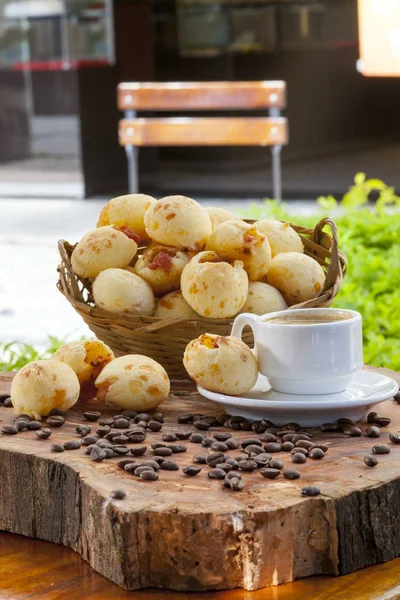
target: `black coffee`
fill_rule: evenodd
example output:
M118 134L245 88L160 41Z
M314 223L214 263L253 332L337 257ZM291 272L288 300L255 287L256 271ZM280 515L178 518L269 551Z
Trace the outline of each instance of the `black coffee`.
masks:
M288 314L269 319L266 318L264 322L273 324L286 325L284 324L294 325L292 324L301 325L307 325L329 323L333 323L339 321L343 321L352 318L352 314L336 313L338 314L330 313L326 315L319 313L315 315L308 313L302 315L298 313L292 315Z

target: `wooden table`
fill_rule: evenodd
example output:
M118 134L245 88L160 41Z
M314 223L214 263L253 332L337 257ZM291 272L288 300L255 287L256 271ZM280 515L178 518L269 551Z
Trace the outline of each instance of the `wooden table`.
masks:
M115 599L132 597L138 600L186 600L193 597L208 600L263 600L306 599L345 598L369 600L390 600L400 597L399 573L400 558L338 578L326 577L313 577L280 586L252 592L239 589L219 592L183 593L161 590L145 590L130 592L124 591L93 571L90 566L71 550L60 546L7 533L0 533L0 599L13 599L42 598L46 600L79 598L88 599ZM392 473L391 480L396 475L394 463L396 451L390 461L380 465L380 474L375 470L378 477ZM393 411L395 422L398 418L396 405L392 402L392 406L388 406L389 411ZM387 534L387 545L391 546L395 537ZM382 531L386 531L384 522L386 515L382 512ZM353 446L353 452L359 452L357 446ZM398 374L387 373L399 379ZM22 436L21 452L24 445ZM396 528L394 524L393 534Z

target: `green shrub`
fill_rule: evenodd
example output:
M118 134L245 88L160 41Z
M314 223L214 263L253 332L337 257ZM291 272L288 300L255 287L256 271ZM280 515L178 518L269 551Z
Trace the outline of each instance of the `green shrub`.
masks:
M48 336L48 345L46 349L42 351L40 351L32 345L20 342L12 342L5 344L0 343L0 371L8 371L19 370L28 363L32 361L50 358L55 351L65 343L65 339L59 339L52 336Z
M355 183L344 196L340 204L331 196L318 198L319 211L311 217L290 216L284 204L268 200L261 206L253 206L248 216L256 219L269 217L285 220L293 220L296 224L313 227L318 220L328 215L332 217L338 225L341 249L347 257L349 266L343 285L332 306L352 309L361 312L363 319L364 343L364 358L367 363L400 371L400 214L397 210L400 206L400 199L392 189L379 180L367 180L364 174L360 173L355 176ZM371 192L379 197L373 206L368 204Z

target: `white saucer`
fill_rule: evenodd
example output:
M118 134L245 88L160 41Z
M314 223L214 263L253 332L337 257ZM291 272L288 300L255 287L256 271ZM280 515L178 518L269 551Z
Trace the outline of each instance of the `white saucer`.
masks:
M280 393L272 390L266 377L260 374L255 386L244 396L230 396L205 390L202 386L197 386L199 393L206 398L219 404L229 415L239 415L252 420L268 419L279 426L289 422L295 422L302 426L319 426L325 423L334 422L341 417L346 417L359 422L372 406L391 398L398 392L399 386L393 379L377 373L360 370L347 390L341 393L322 395L296 395Z

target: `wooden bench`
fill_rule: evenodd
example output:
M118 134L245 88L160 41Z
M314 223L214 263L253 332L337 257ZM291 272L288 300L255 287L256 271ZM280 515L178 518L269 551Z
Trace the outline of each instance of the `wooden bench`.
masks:
M282 81L255 81L253 82L195 82L121 83L118 87L118 108L126 114L119 124L119 140L121 145L125 147L128 163L128 184L130 194L138 190L138 166L137 153L140 146L270 146L272 153L272 182L274 198L281 199L281 149L288 141L287 119L280 115L286 103L286 84ZM267 108L269 116L197 117L179 117L137 118L137 111L181 111L254 110Z

